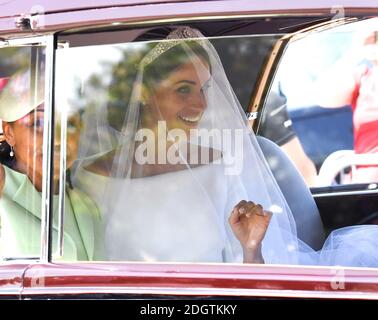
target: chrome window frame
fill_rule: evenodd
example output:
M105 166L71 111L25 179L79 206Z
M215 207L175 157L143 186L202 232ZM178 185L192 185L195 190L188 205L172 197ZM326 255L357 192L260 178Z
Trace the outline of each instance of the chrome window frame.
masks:
M54 125L53 87L54 77L55 55L55 44L56 38L53 33L52 34L42 35L30 37L10 39L4 41L0 41L0 48L23 46L41 45L46 48L45 59L45 75L44 102L45 108L44 117L43 150L42 178L43 182L42 186L41 221L41 241L40 256L35 258L41 262L49 262L51 259L51 218L53 195L53 161L52 163L54 148L53 149L54 137ZM13 260L22 260L26 257L18 257Z

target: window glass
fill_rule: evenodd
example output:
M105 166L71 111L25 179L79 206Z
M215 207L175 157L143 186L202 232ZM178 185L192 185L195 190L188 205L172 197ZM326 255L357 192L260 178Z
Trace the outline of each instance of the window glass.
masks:
M376 52L378 48L377 36L378 23L376 18L309 35L302 39L290 43L281 61L271 90L266 102L259 133L273 140L285 150L301 172L309 186L318 188L313 191L318 192L325 187L341 187L340 190L371 190L378 181L377 137L378 133L377 67L378 63Z
M62 175L67 183L61 191L61 197L64 201L64 216L65 232L70 235L70 241L64 241L64 252L69 244L79 260L96 260L210 263L228 262L363 266L376 267L377 247L365 245L377 237L376 225L334 230L325 241L324 230L315 202L307 187L289 162L269 161L268 153L272 150L281 156L280 149L255 136L248 127L245 110L278 35L207 38L196 28L183 26L157 28L124 34L129 42L101 45L69 47L69 36L65 47L57 50L56 117L61 120L61 161L65 166ZM278 96L279 122L290 124L290 116L280 112L285 102ZM291 135L282 130L278 135L282 143L291 139Z
M242 261L232 257L232 244L225 240L229 235L236 242L226 218L236 203L227 202L227 188L216 189L224 196L217 212L202 190L223 177L226 182L229 178L223 174L206 177L208 166L203 166L201 161L208 164L214 162L218 156L209 146L218 143L215 136L206 137L202 143L207 148L193 151L198 159L192 158L193 164L186 166L179 152L171 148L164 155L162 144L171 144L169 136L165 142L157 142L155 150L142 150L146 145L138 141L138 147L132 146L128 140L135 130L143 141L146 137L159 136L164 131L170 129L173 134L189 135L190 128L196 130L202 119L203 130L212 126L213 119L202 117L206 108L206 96L212 85L212 79L208 69L204 72L192 67L180 70L181 58L198 54L203 58L194 62L194 66L217 67L216 71L229 78L231 83L217 89L224 94L226 99L234 98L230 86L238 88L236 93L242 104L234 103L240 118L243 109L247 109L260 71L278 35L212 38L210 44L219 54L210 62L208 53L198 45L184 45L183 54L175 51L176 41L158 40L145 41L146 35L139 36L134 42L106 45L66 47L57 51L57 88L56 95L57 119L64 113L67 118L66 147L67 160L66 167L69 181L65 199L65 228L74 230L78 236L73 240L81 253L80 259L156 261L178 261L199 262ZM138 112L131 113L134 96L144 97L163 77L160 73L170 74L176 68L175 77L168 87L170 91L150 92L151 99L156 100L157 109L138 106ZM172 48L172 53L168 60L160 59L158 53L150 53L155 46L161 46L163 52ZM179 220L168 223L169 212L181 202L184 208L178 210ZM140 163L133 163L131 174L129 166L130 156L126 148L135 148L135 157L139 157ZM123 187L118 190L116 180L126 180L133 187ZM150 55L147 72L141 71L141 61ZM193 178L203 170L205 177L196 182ZM248 68L244 68L252 54L256 60ZM176 179L184 182L181 195L176 183ZM130 212L129 223L125 223L122 212ZM76 121L76 127L70 129L70 116ZM199 235L195 241L188 241L194 233ZM211 231L213 214L216 227ZM149 212L156 207L156 212L149 217ZM162 70L154 69L161 62ZM155 103L141 101L148 106ZM80 131L80 140L75 139ZM222 116L221 108L216 112ZM188 212L193 212L191 219Z
M1 189L0 208L0 259L23 257L39 257L41 249L41 207L43 142L44 120L44 90L45 46L23 46L21 47L8 47L0 48L0 120L2 120L0 150Z

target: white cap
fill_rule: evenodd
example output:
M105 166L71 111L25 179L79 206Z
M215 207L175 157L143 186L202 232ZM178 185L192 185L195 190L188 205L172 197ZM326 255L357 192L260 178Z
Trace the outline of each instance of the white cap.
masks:
M40 76L36 84L36 89L33 90L30 79L30 70L27 71L22 73L17 73L9 78L0 78L0 120L8 122L12 122L20 119L42 104L44 100L44 78Z

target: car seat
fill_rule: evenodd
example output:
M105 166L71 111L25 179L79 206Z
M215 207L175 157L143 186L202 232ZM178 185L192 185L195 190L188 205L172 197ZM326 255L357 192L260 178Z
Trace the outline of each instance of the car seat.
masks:
M305 242L315 250L320 249L323 245L325 238L324 228L321 219L318 209L311 193L305 181L293 163L279 146L273 142L261 136L257 136L257 140L276 180L293 214L297 229L298 238Z

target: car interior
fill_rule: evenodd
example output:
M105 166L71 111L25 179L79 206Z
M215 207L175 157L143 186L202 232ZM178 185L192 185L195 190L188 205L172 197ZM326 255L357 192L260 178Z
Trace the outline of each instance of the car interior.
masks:
M321 248L326 235L331 231L341 227L359 224L378 224L377 186L366 191L366 186L331 186L311 189L307 186L299 172L281 149L273 142L259 135L258 141L276 179L292 211L296 221L298 234L301 239L315 249ZM210 37L222 60L227 75L242 106L247 114L251 109L252 101L257 89L261 85L262 71L266 66L272 50L277 41L288 34L297 33L304 29L331 21L331 17L327 18L320 18L316 16L307 17L239 19L223 21L201 22L193 22L189 24L198 29L206 36ZM75 29L62 32L58 35L58 43L68 42L70 47L111 43L132 40L146 29L126 30L117 26L112 27ZM251 57L242 55L242 50L237 51L240 55L235 59L232 44L237 47L239 38L252 36L259 40L249 50L255 50L253 67L235 71L233 60L250 63ZM258 113L254 123L254 128L258 136L258 128L264 112L264 101L269 91L268 85L265 94L258 107ZM272 81L277 65L273 64L269 80ZM229 50L225 50L226 44Z
M377 184L353 184L345 185L341 184L309 188L305 183L295 167L291 167L290 162L275 144L260 137L258 141L284 194L295 217L299 236L314 248L320 248L327 234L333 230L344 227L363 224L377 224L378 220ZM226 36L249 34L272 34L277 35L276 41L281 35L288 33L294 33L299 30L311 27L311 26L325 21L314 18L308 18L303 20L285 19L274 21L259 21L249 22L234 25L230 21L230 28L216 31L217 23L196 26L205 31L205 35L212 36L221 35ZM253 89L246 89L246 83L254 83L263 76L260 71L253 72L247 68L244 73L238 68L238 75L233 75L235 69L229 61L225 50L218 50L224 61L225 70L243 107L247 110L251 103L252 98L256 93L257 86ZM266 65L270 51L274 45L274 41L265 46L266 50L263 54L255 56L255 63L259 66L259 58L262 65ZM254 127L257 132L263 118L264 108L264 103L262 103ZM276 156L280 158L281 169L274 166L277 162L273 160ZM353 19L349 26L353 28ZM345 108L339 111L345 113ZM217 47L216 41L213 46ZM272 72L274 77L275 69ZM324 123L326 118L322 118Z

